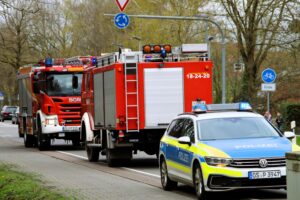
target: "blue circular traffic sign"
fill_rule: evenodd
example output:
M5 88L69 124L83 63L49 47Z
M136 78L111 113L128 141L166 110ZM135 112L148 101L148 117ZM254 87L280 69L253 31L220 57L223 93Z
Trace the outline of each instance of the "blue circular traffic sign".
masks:
M130 20L129 21L129 16L124 13L118 13L114 18L114 22L116 26L120 29L122 29L126 28L129 24Z
M272 83L276 80L276 76L277 76L275 71L273 69L269 68L268 68L263 71L261 77L262 75L262 78L263 82L268 83Z

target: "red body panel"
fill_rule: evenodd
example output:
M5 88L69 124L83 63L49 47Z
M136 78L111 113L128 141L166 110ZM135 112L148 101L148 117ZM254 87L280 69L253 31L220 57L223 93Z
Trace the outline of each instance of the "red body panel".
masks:
M163 68L183 68L184 102L184 112L191 112L192 108L192 103L196 98L200 98L207 103L212 103L212 61L191 61L187 62L163 62ZM97 68L90 68L85 70L83 80L87 79L85 77L89 76L90 88L87 90L87 84L83 81L82 92L82 110L81 114L88 112L94 118L94 101L98 101L93 96L94 87L98 87L93 85L93 74L102 73L106 71L115 70L116 100L116 130L126 130L126 123L125 85L124 67L122 63L117 63L109 66ZM139 129L145 129L145 119L144 74L144 69L149 68L159 68L161 63L159 62L146 62L142 63L138 63L138 86L139 120ZM127 85L127 92L138 92L134 82L129 82ZM137 117L136 107L128 108L128 117L131 118ZM128 105L136 105L136 94L128 95ZM128 120L128 129L137 129L137 125L136 120ZM135 74L127 74L127 80L134 80L137 78ZM92 126L94 130L97 128Z

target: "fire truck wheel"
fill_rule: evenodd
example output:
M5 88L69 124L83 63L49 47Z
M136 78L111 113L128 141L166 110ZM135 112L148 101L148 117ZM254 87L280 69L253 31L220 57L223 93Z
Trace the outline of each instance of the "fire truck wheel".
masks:
M97 162L99 160L99 156L100 150L99 148L91 147L90 147L86 145L86 149L88 160L91 162Z
M38 123L38 127L37 142L38 149L41 151L46 150L50 147L50 139L45 137L43 137L42 133L42 129L41 124L39 119Z
M26 131L25 130L24 137L24 145L26 148L33 147L34 143L34 139L32 135L28 135Z
M113 167L117 165L117 159L113 159L112 156L112 152L113 154L112 150L106 149L106 159L109 167Z

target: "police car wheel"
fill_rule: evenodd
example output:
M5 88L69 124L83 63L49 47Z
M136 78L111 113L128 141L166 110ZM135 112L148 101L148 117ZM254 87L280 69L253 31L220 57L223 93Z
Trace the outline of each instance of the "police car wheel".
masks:
M173 189L177 186L177 182L171 180L168 176L168 172L166 163L165 159L162 158L161 163L160 161L160 166L161 182L162 186L164 190L169 190Z
M194 166L193 174L193 178L195 191L198 199L204 199L205 195L206 197L206 192L204 188L202 176L201 169L199 165L200 164L196 164L195 168Z

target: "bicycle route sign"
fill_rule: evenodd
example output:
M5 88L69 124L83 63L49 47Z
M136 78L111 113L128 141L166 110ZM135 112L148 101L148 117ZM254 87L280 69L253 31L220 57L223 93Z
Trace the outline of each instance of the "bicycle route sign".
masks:
M276 75L277 77L275 70L271 69L272 68L268 68L264 70L263 71L261 75L262 79L262 81L265 83L273 83L276 79Z

